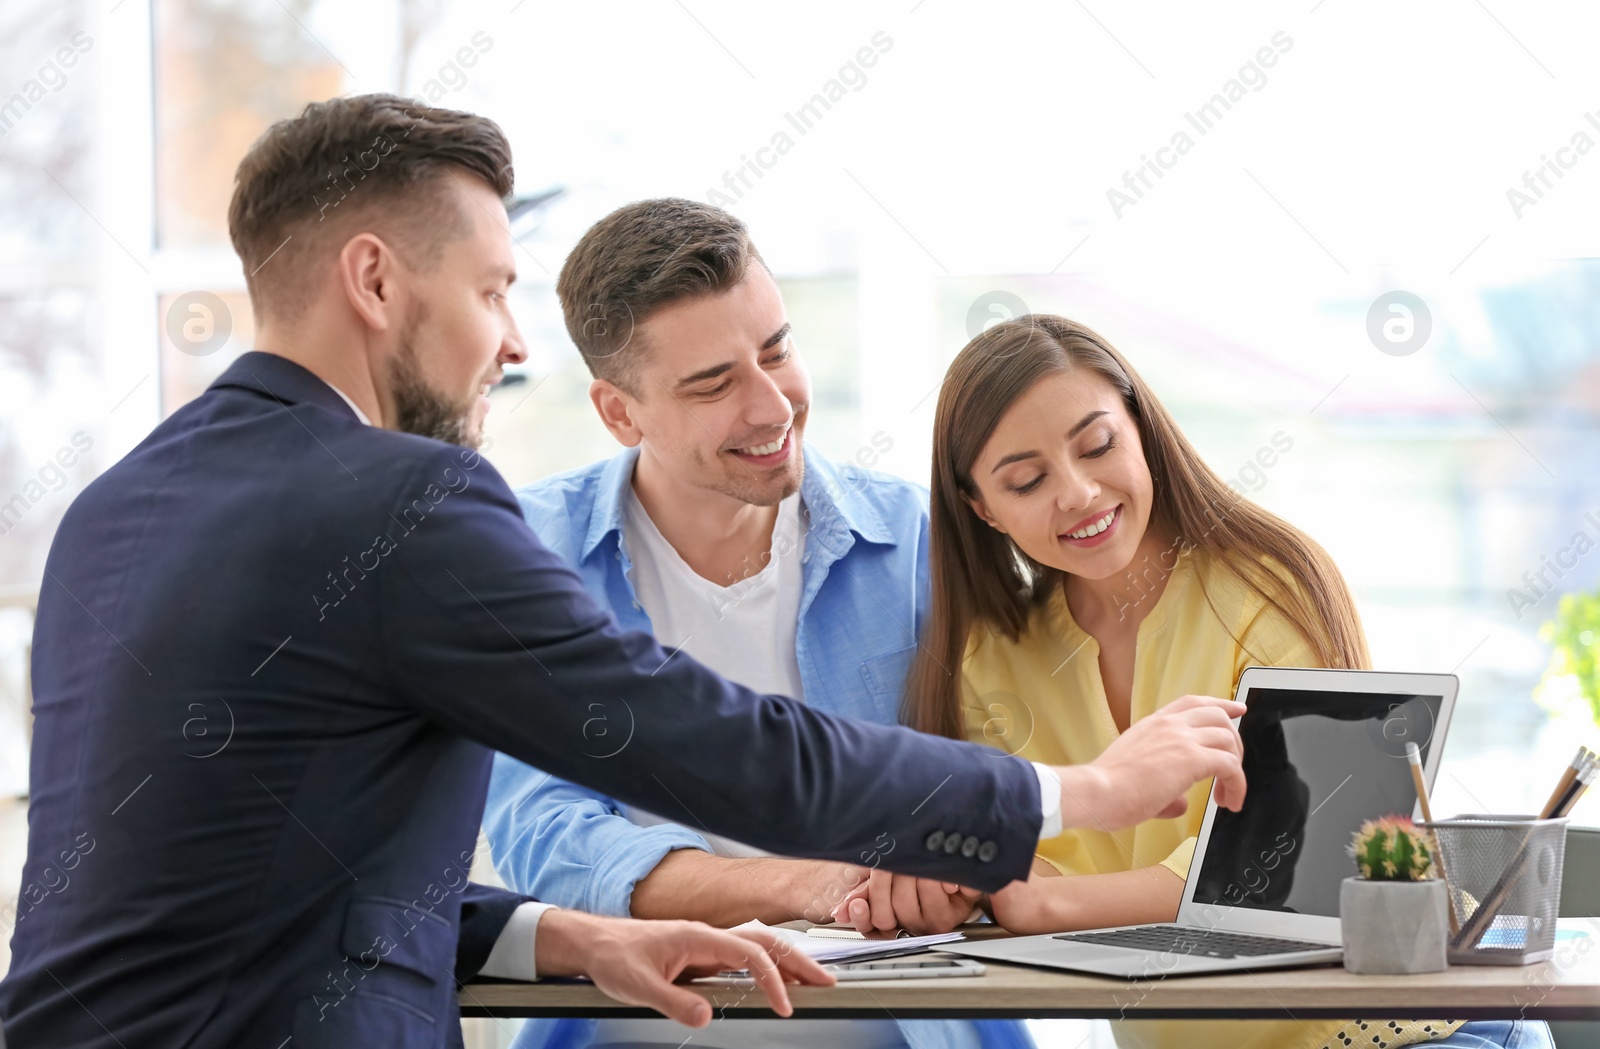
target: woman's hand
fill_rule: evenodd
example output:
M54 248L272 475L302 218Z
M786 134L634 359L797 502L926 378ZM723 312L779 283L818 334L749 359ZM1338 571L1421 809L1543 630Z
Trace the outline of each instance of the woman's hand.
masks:
M1003 929L1018 934L1039 934L1174 921L1177 914L1185 881L1168 867L1159 864L1129 871L1062 876L1055 868L1036 858L1030 879L1013 883L989 896L991 916Z
M1012 933L1025 934L1062 931L1056 927L1060 920L1052 905L1059 899L1058 894L1067 890L1068 882L1055 867L1039 857L1035 857L1030 876L1026 881L1015 881L990 895L988 911L995 923Z
M968 921L982 896L978 891L952 884L875 870L834 908L834 921L851 925L864 934L892 934L898 927L919 935L947 932Z
M788 1017L793 1011L785 986L788 982L831 987L836 980L816 962L769 930L720 930L698 922L603 918L573 910L548 910L540 919L535 945L537 970L541 976L586 975L607 995L625 1003L648 1006L685 1025L704 1028L712 1018L712 1003L695 991L673 985L676 980L716 974L725 970L747 969L777 1015Z

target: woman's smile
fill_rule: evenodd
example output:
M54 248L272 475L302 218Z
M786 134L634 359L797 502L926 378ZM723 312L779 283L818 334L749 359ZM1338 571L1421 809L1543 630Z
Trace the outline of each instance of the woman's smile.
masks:
M1110 541L1117 533L1123 518L1123 504L1118 504L1109 510L1088 517L1058 535L1058 539L1072 547L1082 549L1096 547Z

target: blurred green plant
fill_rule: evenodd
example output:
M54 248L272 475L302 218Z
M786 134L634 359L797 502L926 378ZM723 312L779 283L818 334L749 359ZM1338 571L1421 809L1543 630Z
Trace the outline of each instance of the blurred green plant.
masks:
M1600 661L1597 657L1597 644L1600 640L1600 590L1592 592L1579 592L1563 595L1560 599L1555 618L1541 627L1540 636L1553 646L1551 662L1546 674L1546 681L1556 677L1569 677L1575 680L1581 694L1588 703L1596 721L1600 723Z

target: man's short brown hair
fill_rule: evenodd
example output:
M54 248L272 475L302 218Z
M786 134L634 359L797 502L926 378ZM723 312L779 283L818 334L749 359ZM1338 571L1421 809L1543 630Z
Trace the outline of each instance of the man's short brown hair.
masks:
M425 270L436 263L444 242L467 231L469 218L445 194L456 168L480 178L504 198L511 192L513 177L510 146L496 122L477 115L433 107L389 94L367 94L310 104L299 117L274 123L254 144L239 165L229 213L230 236L245 268L247 284L258 320L300 309L310 300L317 276L316 255L366 228L385 235L408 266Z
M653 313L673 303L726 291L743 281L752 260L765 266L740 219L712 205L676 198L663 198L634 202L611 213L588 230L565 261L556 285L567 329L593 375L638 395L636 369L643 351L635 331Z

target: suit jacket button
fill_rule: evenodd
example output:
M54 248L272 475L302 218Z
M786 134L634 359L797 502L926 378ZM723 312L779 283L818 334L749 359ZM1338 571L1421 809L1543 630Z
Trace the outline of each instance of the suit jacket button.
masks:
M938 851L942 848L944 841L944 832L936 830L929 834L925 840L925 848L929 851Z
M981 863L988 863L995 859L998 854L998 846L992 841L985 841L977 848L977 857Z
M978 852L980 845L979 840L974 836L969 835L963 841L961 847L961 855L965 858L971 859Z
M952 832L946 835L943 847L945 853L953 855L961 849L963 840L961 834Z

